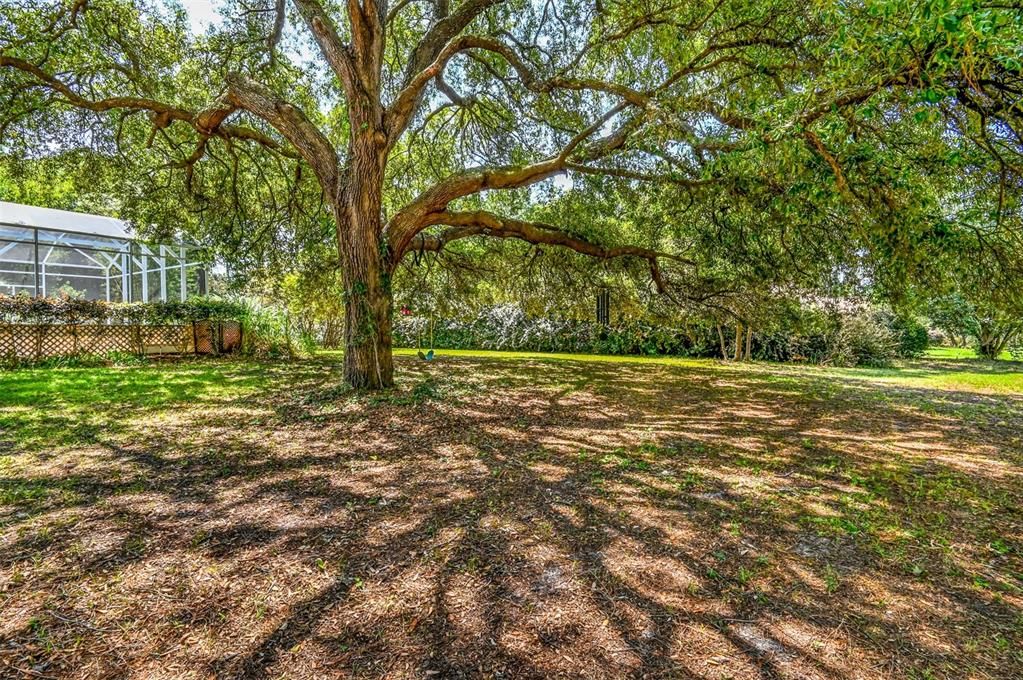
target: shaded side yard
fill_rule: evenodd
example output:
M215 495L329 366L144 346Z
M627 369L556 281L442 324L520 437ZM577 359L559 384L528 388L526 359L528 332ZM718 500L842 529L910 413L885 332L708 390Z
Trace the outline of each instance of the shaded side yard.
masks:
M356 397L339 388L339 357L275 365L224 361L117 368L0 371L0 678L1008 678L1023 677L1023 380L1018 366L927 361L896 371L846 371L690 361L577 361L446 355L432 365L399 357L399 391Z

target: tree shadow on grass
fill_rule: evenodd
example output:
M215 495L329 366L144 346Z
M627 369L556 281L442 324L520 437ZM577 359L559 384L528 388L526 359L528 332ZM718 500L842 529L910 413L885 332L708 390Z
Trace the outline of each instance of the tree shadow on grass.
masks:
M1010 677L1021 671L1021 658L1003 650L1020 638L1019 551L1010 528L1020 521L1018 447L1009 434L1021 419L1005 412L1011 399L917 389L878 389L816 376L778 376L733 368L459 360L430 366L398 360L405 389L380 399L333 392L329 378L302 377L303 395L282 380L271 389L230 404L197 393L191 409L154 406L143 420L81 440L81 448L49 455L43 468L19 457L19 474L2 473L3 489L31 489L6 514L0 592L12 615L0 628L0 655L16 673L84 677L103 667L156 675L170 667L223 677L860 677L923 675L959 677L965 672ZM436 392L413 399L413 386L430 379Z

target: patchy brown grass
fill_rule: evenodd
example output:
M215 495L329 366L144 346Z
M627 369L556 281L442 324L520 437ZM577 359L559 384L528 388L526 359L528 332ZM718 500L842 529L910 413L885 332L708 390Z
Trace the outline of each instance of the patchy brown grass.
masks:
M1010 678L1023 676L1023 442L1023 401L1019 394L927 389L805 369L458 358L427 364L399 358L400 390L366 398L337 389L338 367L334 359L283 365L212 363L133 368L11 372L0 377L0 675L5 678L621 678Z

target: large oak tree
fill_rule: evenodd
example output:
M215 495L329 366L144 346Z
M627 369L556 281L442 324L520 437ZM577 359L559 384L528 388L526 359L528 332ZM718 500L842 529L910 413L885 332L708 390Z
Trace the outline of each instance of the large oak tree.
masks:
M191 182L197 166L213 158L237 175L248 158L251 173L291 175L295 193L310 170L332 221L345 292L345 379L357 387L391 386L392 274L410 252L443 250L450 242L473 237L507 238L568 249L597 258L628 258L645 262L659 289L665 285L661 265L692 266L683 244L649 233L627 242L596 236L577 225L536 222L495 208L494 194L528 191L557 176L605 175L626 182L665 181L691 192L719 181L724 156L793 140L817 159L842 195L871 207L874 195L860 194L833 145L834 126L823 122L892 88L918 87L941 42L926 34L863 58L876 60L851 77L834 66L832 47L845 39L837 24L862 10L843 2L809 11L803 3L781 0L753 3L737 0L246 0L227 6L230 30L193 40L183 29L182 12L168 12L143 0L64 0L40 10L37 2L9 0L0 6L0 94L4 96L3 131L44 121L57 131L68 112L86 112L120 133L125 121L146 114L147 147L161 147L173 157L168 164ZM297 68L294 46L281 48L299 30L318 68ZM985 97L953 89L947 93L975 107L991 106Z

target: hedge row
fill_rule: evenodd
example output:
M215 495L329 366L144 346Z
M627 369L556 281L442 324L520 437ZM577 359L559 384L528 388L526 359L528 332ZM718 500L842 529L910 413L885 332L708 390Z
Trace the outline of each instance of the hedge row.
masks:
M105 322L154 325L186 323L203 320L239 320L247 313L244 305L237 302L198 296L183 302L113 303L64 296L54 297L33 297L26 295L11 296L0 294L0 322L38 324L75 324Z
M397 316L394 323L395 345L411 347L435 347L439 349L471 349L633 355L662 355L688 357L721 357L721 350L717 327L698 319L677 328L635 321L606 326L594 322L563 320L527 316L518 308L508 305L481 310L475 317L466 319L434 319L410 315ZM752 356L756 359L783 362L795 361L820 364L885 366L900 357L919 356L927 347L927 331L919 322L876 309L844 314L808 310L776 319L772 328L754 331ZM731 355L734 327L726 326L723 331Z
M394 322L395 346L415 347L420 346L447 349L469 349L627 355L708 356L718 351L713 330L700 326L674 328L637 321L613 326L605 326L597 323L543 318L526 318L504 319L482 314L473 320L432 320L422 317L398 317Z

